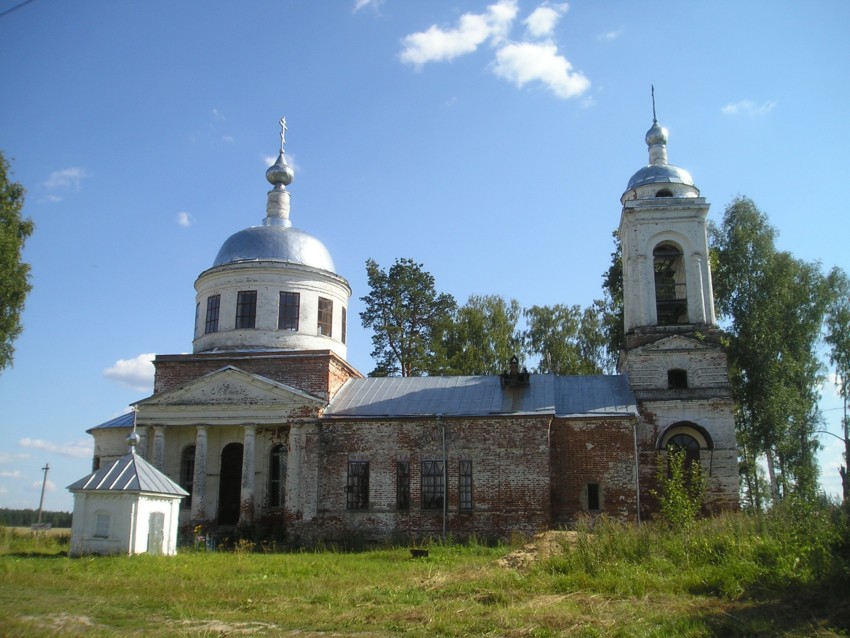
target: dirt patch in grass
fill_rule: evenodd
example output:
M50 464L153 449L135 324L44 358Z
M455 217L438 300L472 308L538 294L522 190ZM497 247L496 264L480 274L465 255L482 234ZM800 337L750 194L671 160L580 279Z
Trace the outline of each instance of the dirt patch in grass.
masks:
M573 546L578 542L578 533L574 531L560 531L550 530L535 535L531 542L514 551L498 560L497 563L500 567L518 569L528 568L536 562L563 554L566 548Z
M78 635L95 626L93 622L90 618L84 616L61 613L42 616L25 616L21 618L26 622L35 625L41 630L48 630L54 632L58 635Z

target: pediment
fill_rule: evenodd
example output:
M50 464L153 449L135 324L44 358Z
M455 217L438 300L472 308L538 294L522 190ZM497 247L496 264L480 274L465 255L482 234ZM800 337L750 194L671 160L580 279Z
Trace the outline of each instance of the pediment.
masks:
M658 352L663 351L680 351L717 350L716 346L705 343L696 338L680 335L672 335L646 345L636 348L634 350L649 352L654 351Z
M299 406L312 406L318 408L325 406L325 401L298 389L240 369L232 366L228 366L198 378L179 388L144 399L134 404L140 408L191 406L235 406L246 407L254 405L258 406L288 408Z

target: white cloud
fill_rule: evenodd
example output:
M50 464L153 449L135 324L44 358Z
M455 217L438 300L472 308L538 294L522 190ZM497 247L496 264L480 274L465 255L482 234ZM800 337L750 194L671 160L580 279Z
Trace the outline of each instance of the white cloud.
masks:
M135 389L148 392L152 391L154 376L154 367L152 362L156 353L146 353L139 355L132 359L120 359L111 366L103 371L103 375L107 378L118 381Z
M540 81L558 97L565 99L579 96L590 87L590 81L581 73L572 70L572 66L566 58L558 54L556 45L552 43L511 43L497 50L495 65L491 68L496 75L513 83L520 88L529 82Z
M177 215L177 222L179 226L186 228L191 226L194 222L194 217L189 213L184 211L180 211Z
M12 471L0 471L0 478L21 478L22 476L21 472L17 470Z
M90 176L88 172L83 168L79 167L71 167L52 172L45 182L43 182L43 186L51 191L62 190L80 190L81 186L82 180ZM62 198L54 193L47 195L46 201L60 201Z
M753 116L758 116L766 114L773 109L777 104L773 101L766 101L759 105L748 99L744 99L736 103L730 103L721 108L721 112L725 115L737 115L739 114Z
M226 118L224 116L217 108L213 108L212 110L211 108L211 113L213 120L218 121L225 121Z
M31 454L21 453L14 453L14 454L2 451L0 451L0 463L6 463L14 461L27 460L31 458Z
M488 7L485 13L479 14L467 13L461 16L455 29L444 29L433 24L427 31L410 34L403 39L404 48L400 55L401 61L420 68L428 62L449 61L461 55L473 52L482 44L488 41L496 45L505 39L518 12L517 0L500 0Z
M622 28L618 29L604 32L597 37L598 40L605 41L610 41L618 39L623 33L623 29Z
M354 6L353 10L355 13L364 8L370 7L377 11L384 0L355 0Z
M46 452L73 458L90 458L93 450L93 443L89 440L82 440L60 444L40 439L24 438L19 440L18 444L20 447L39 450Z
M43 485L46 492L56 492L56 485L53 481L49 480L45 481L41 480L35 481L30 485L34 489L41 490Z
M532 37L539 38L550 37L553 33L555 27L560 19L567 11L569 7L567 3L554 4L544 3L535 9L524 22L526 26L528 34Z

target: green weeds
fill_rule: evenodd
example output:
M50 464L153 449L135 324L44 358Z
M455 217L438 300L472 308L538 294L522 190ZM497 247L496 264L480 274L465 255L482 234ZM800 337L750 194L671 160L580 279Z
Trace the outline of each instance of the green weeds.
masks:
M850 564L846 515L834 509L791 502L765 516L731 515L695 522L684 531L650 523L637 527L602 519L564 537L563 551L520 569L501 566L498 560L520 545L493 547L481 544L431 543L428 558L412 559L406 546L353 553L339 551L274 553L244 544L229 552L185 551L174 557L65 558L61 547L36 553L37 538L14 539L0 529L0 625L8 636L87 635L192 636L313 634L388 636L567 636L846 636L850 630Z

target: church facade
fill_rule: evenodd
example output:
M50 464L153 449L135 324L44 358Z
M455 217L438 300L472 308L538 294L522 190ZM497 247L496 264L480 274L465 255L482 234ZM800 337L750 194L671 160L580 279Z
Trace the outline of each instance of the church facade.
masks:
M284 159L284 121L280 154L265 175L271 184L264 222L236 233L224 242L211 267L197 278L193 354L156 356L154 394L134 404L132 412L90 429L95 443L95 467L123 456L127 436L134 428L140 437L137 452L190 493L181 503L180 524L228 532L240 527L284 536L289 543L399 541L437 536L502 538L575 524L581 517L606 515L629 521L651 517L658 507L651 494L658 461L671 446L685 451L688 461L699 463L707 480L706 507L710 510L738 508L738 476L732 400L726 362L714 314L705 220L709 207L687 172L666 162L667 132L655 122L646 137L650 163L633 175L621 200L626 345L616 375L570 376L525 373L514 365L502 376L365 378L346 361L348 282L336 272L331 256L319 240L291 224L289 190L294 174Z

